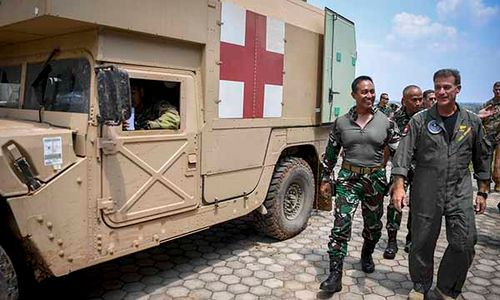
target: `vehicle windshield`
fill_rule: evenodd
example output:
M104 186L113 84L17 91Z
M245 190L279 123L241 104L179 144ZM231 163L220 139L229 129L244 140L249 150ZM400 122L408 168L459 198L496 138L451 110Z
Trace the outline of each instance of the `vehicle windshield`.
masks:
M13 66L6 66L4 67L0 66L0 107L18 108L19 104L20 87L21 75L21 65L17 65Z
M25 109L40 109L42 102L46 111L76 112L74 113L88 113L89 108L90 66L89 62L85 59L81 58L63 59L50 61L47 66L42 63L29 63L27 66L25 92L23 107ZM33 82L38 78L37 83ZM43 77L39 78L41 74Z

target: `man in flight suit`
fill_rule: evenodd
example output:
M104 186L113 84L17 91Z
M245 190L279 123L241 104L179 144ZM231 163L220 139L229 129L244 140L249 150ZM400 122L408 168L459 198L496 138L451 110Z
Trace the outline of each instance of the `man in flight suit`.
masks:
M404 129L413 115L422 109L423 105L423 94L421 88L415 85L410 85L404 88L402 99L403 106L394 114L393 119L403 136L405 133ZM402 213L395 208L391 201L387 207L387 220L386 227L388 235L388 242L387 247L384 252L383 257L387 259L394 259L398 250L397 241L397 232L401 226ZM408 234L406 237L405 251L408 252L411 244L411 231L410 224L411 216L407 222ZM411 183L413 171L413 167L410 169L406 184L407 187Z
M414 159L415 165L414 176L410 192L412 221L411 220L412 244L409 259L409 271L414 286L409 295L409 299L424 299L433 282L434 251L440 231L443 214L445 217L448 245L439 267L436 289L434 293L443 299L452 299L459 296L475 253L474 248L477 238L474 212L480 214L484 212L490 179L491 144L487 139L479 117L456 104L456 97L461 88L459 71L450 69L436 71L433 78L437 101L436 105L413 116L405 129L407 135L402 138L393 160L392 174L394 178L394 183L391 189L391 196L396 209L401 210L405 200L404 181ZM479 191L476 196L474 208L472 200L473 194L469 165L472 160L474 171L474 175L478 182Z
M361 254L361 265L363 272L372 273L375 267L372 256L376 244L380 238L382 229L383 201L387 186L385 169L383 165L384 155L384 149L387 145L393 154L397 146L399 135L397 126L380 111L372 106L376 95L372 79L367 76L360 76L353 81L351 94L357 104L346 114L336 119L331 130L323 161L323 170L320 191L324 196L331 195L330 184L334 177L333 169L336 164L341 147L344 152L342 167L336 179L335 218L328 245L330 262L330 276L320 284L320 289L329 292L336 292L342 289L342 280L343 259L347 252L347 244L351 236L352 219L359 203L361 203L364 226L362 234L364 242Z

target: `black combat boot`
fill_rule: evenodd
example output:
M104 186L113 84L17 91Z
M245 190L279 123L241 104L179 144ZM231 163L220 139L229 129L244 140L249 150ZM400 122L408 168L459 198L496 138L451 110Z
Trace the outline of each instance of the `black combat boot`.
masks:
M372 258L372 254L374 250L376 244L372 242L365 239L364 242L361 254L361 264L362 270L366 273L373 273L375 268L375 266Z
M327 279L322 282L320 286L320 289L327 292L334 293L342 290L342 278L343 262L343 258L339 258L330 256L330 273Z
M398 250L397 241L396 236L397 238L397 230L388 230L388 243L386 248L382 256L386 259L394 259Z

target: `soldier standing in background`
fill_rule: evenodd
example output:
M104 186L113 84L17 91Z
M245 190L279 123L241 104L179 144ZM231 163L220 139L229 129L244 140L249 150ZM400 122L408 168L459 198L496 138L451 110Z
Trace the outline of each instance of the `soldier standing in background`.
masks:
M378 103L376 107L383 113L388 117L391 117L391 115L393 112L388 102L389 102L389 97L387 93L382 93L380 97L379 103Z
M391 191L391 198L395 207L400 211L404 204L406 195L404 183L413 162L415 162L414 175L410 192L412 221L411 220L412 244L409 259L409 269L413 287L409 295L410 300L424 300L433 282L434 252L441 228L442 217L445 216L448 245L438 270L437 286L435 293L438 299L456 298L460 294L475 253L474 249L477 239L474 213L479 214L483 213L486 207L486 201L490 178L491 144L486 137L481 121L478 116L460 107L456 102L456 97L461 89L460 73L456 70L445 69L435 72L433 79L437 101L436 105L413 116L405 129L406 134L401 140L393 160L392 174L394 181ZM477 180L479 190L473 207L473 192L469 165L472 160L474 176Z
M488 101L484 104L482 108L479 112L479 115L482 120L488 138L492 144L495 154L494 153L493 174L493 180L495 184L494 191L496 192L500 192L500 81L497 81L493 86L494 97ZM499 208L500 210L500 203Z
M402 135L405 135L405 128L413 115L422 109L423 103L423 96L422 91L417 85L409 85L403 89L402 104L403 104L400 110L396 111L393 117L394 122L396 123ZM387 220L386 227L388 235L388 245L384 252L383 257L387 259L394 259L398 250L397 241L397 233L401 225L402 213L401 211L396 210L391 201L387 207ZM407 223L408 233L406 237L405 250L408 254L411 244L411 230L410 226L411 222L411 215L409 214ZM407 188L411 183L413 175L414 165L412 164L405 183L405 188Z
M436 97L434 92L435 91L430 89L423 92L423 107L425 108L429 108L436 103Z
M392 153L396 150L399 138L399 134L396 124L374 106L375 90L372 79L367 76L360 76L353 81L351 94L357 104L346 114L338 118L334 122L322 163L324 168L320 188L320 192L325 196L332 196L331 184L334 180L333 168L337 162L340 149L344 149L344 156L342 166L335 182L336 191L335 204L335 218L328 245L330 262L330 273L328 278L321 283L320 289L330 292L340 291L342 287L342 278L343 260L347 252L347 244L351 236L352 219L359 202L361 202L364 227L362 235L364 240L361 256L361 265L363 272L372 273L375 267L372 256L376 243L380 240L382 225L381 218L383 214L383 200L387 187L386 173L383 164L385 146L388 145Z

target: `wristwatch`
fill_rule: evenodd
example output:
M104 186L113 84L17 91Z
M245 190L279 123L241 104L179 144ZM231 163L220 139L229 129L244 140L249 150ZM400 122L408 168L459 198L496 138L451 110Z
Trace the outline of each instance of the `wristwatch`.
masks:
M484 192L480 192L480 191L476 193L478 194L476 195L481 196L485 199L489 198L488 197L488 193Z

